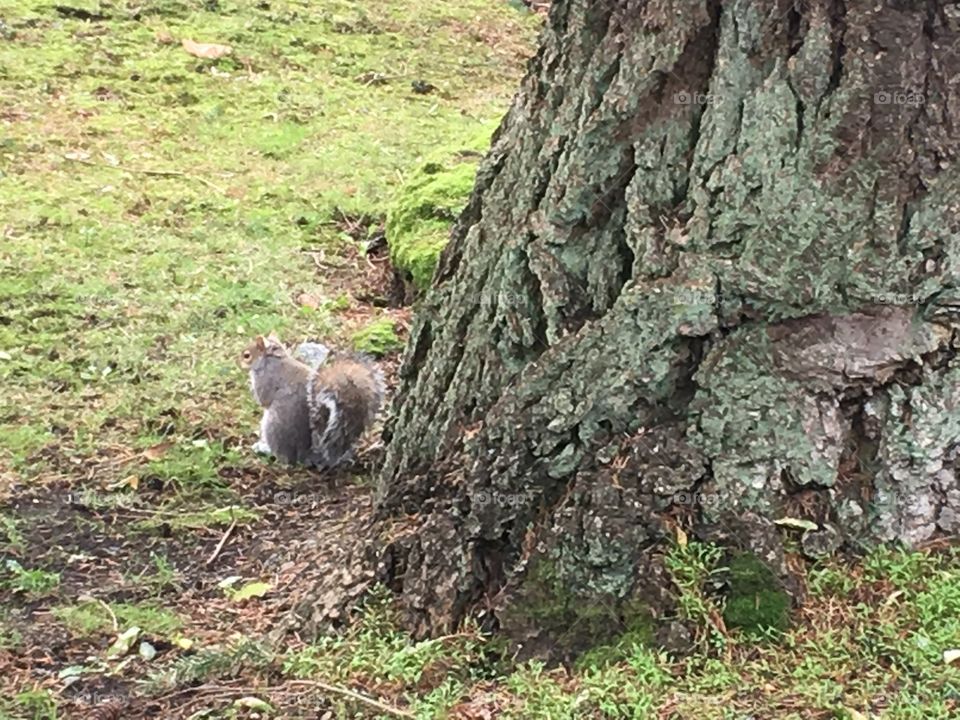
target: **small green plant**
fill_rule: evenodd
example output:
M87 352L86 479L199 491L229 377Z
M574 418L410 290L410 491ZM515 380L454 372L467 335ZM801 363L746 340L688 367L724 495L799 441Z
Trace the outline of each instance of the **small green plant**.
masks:
M58 716L57 701L48 691L36 689L20 692L9 700L0 699L0 720L57 720Z
M26 569L16 560L8 559L5 564L6 569L10 575L3 583L14 592L19 592L32 597L40 597L50 594L60 585L60 575L56 572L50 572L39 569Z
M193 654L177 658L173 664L164 669L151 673L147 686L151 692L158 692L175 687L206 681L234 677L243 670L262 670L271 666L275 659L273 652L260 641L248 638L242 638L228 646L205 648Z
M12 625L10 620L9 613L6 609L0 606L0 650L12 650L20 646L22 641L22 635L19 630Z
M715 617L719 611L718 603L708 592L707 584L712 575L718 571L723 552L721 548L713 545L696 542L674 545L664 558L665 565L678 592L677 598L678 608L682 617L702 627L713 627Z
M153 572L148 572L149 568L144 570L140 575L132 579L133 582L150 588L153 593L158 595L169 589L177 589L179 573L166 556L151 552L150 556Z
M10 551L19 552L23 552L26 546L24 538L19 529L16 519L4 513L0 513L0 536L6 536L6 546Z
M574 720L579 717L578 709L581 704L576 694L563 681L565 675L557 671L548 672L544 663L537 661L531 661L520 667L505 680L506 689L514 696L511 703L505 710L503 717L510 719L538 718L554 720Z
M208 443L205 439L182 444L175 447L161 457L146 464L142 471L146 477L172 483L181 488L191 489L192 486L216 487L222 485L218 472L219 467L237 462L240 456L233 450L228 450L220 443Z
M846 596L857 586L857 579L851 572L851 568L839 565L836 560L831 558L809 572L807 578L807 588L811 594L820 597L835 595Z

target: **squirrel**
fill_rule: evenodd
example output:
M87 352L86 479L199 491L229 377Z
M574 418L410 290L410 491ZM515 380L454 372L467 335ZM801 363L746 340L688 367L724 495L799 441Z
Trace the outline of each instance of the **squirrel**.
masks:
M259 440L252 448L272 455L287 464L302 464L323 469L334 467L352 455L353 444L372 423L382 404L385 390L382 372L366 356L350 355L336 357L315 369L294 358L274 334L267 337L257 336L242 352L238 363L249 372L252 394L264 411L260 425Z

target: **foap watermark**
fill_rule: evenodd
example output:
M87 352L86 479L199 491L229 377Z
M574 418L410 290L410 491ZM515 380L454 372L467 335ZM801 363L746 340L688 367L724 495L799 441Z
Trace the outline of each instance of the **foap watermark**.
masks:
M135 508L140 504L137 496L121 493L108 493L100 492L94 489L71 490L61 494L60 497L65 505L76 506L93 509L128 509Z
M716 507L719 503L720 499L718 493L691 492L682 492L674 493L671 499L672 503L676 505L686 505L693 506L697 505L705 507Z
M874 95L874 103L878 105L894 105L919 106L925 104L925 96L921 93L915 90L895 89L877 91Z
M277 491L273 496L274 504L295 507L313 507L319 504L323 500L320 495L313 493L299 493L291 491Z
M472 504L481 507L489 505L494 505L498 507L515 507L530 503L533 499L533 492L513 493L505 493L497 491L490 491L484 490L471 493L470 497Z
M719 105L722 101L721 97L715 94L692 91L681 91L674 93L672 97L675 105Z

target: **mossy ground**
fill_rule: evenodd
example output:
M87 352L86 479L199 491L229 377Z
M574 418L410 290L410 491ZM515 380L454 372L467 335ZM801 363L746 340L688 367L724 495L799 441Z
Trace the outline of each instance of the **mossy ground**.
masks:
M960 557L955 553L876 553L856 567L827 563L808 577L813 597L784 633L759 641L704 623L703 643L682 662L649 649L641 632L586 657L575 671L512 664L471 627L444 638L416 643L398 630L382 597L344 635L269 650L263 640L275 621L303 598L328 551L355 538L354 529L369 512L369 491L349 475L328 483L266 463L247 450L258 416L233 357L252 334L275 330L291 342L313 336L334 345L372 339L393 363L396 345L384 330L404 327L406 313L372 304L362 241L375 234L401 187L428 183L438 146L457 147L492 128L510 101L539 23L517 3L486 0L426 1L157 0L149 3L0 1L0 554L0 718L86 717L93 706L119 701L122 717L253 717L257 711L237 702L250 695L272 703L274 717L376 717L377 710L313 682L349 688L420 717L610 718L877 717L909 719L957 717L960 681L941 654L960 645ZM115 633L136 624L157 650L156 658L105 659ZM216 61L193 58L178 43L184 38L232 45L234 54ZM695 568L681 592L691 610L710 609ZM241 600L233 590L255 584L260 594ZM453 165L462 191L471 167ZM412 90L416 80L436 86L425 95Z

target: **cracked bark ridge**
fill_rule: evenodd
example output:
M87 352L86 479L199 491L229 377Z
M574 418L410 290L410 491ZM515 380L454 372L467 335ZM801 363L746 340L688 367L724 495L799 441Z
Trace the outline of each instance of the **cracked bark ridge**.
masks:
M383 435L388 447L378 489L379 576L398 592L412 627L422 633L443 632L471 613L502 627L532 652L564 654L646 617L661 615L670 602L658 555L668 520L682 519L698 534L751 550L787 577L780 516L808 517L822 526L804 545L811 555L847 542L897 539L913 544L958 527L957 449L960 444L959 362L954 359L960 280L957 144L958 29L953 4L839 0L556 0L537 55L480 171L471 201L458 222L410 338L397 399ZM714 500L683 503L679 496Z

